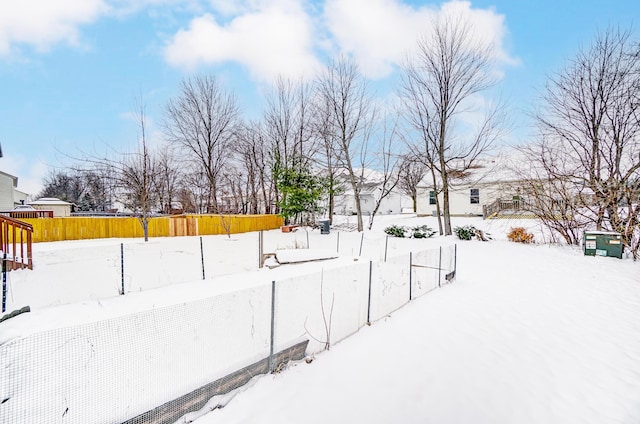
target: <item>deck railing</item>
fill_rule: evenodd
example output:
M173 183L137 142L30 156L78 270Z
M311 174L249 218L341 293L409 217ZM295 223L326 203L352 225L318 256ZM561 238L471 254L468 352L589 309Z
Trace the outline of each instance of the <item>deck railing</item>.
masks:
M32 241L33 227L29 224L6 216L0 215L0 230L1 258L6 258L8 269L14 270L26 268L33 269L32 252Z
M493 216L499 213L499 212L507 210L512 211L520 211L524 209L526 205L523 199L502 199L498 198L493 202L488 205L483 205L483 218L485 219Z
M19 210L17 211L13 211L0 211L0 215L16 219L22 219L45 218L53 218L53 210Z

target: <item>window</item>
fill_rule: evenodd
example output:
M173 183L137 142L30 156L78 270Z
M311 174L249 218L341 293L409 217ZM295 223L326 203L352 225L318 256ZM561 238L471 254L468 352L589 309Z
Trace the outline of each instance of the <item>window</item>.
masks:
M479 189L470 189L470 203L473 204L479 204L480 202L480 196Z
M435 205L436 203L435 193L432 189L432 191L429 191L429 204L431 205Z

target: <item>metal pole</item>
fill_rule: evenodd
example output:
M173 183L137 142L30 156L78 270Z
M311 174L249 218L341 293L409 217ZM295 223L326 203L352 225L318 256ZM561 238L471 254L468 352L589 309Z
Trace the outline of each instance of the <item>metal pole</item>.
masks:
M309 234L308 229L304 230L306 231L306 237L307 245L307 249L311 248L310 247L309 242Z
M412 298L412 271L413 267L412 262L412 252L410 252L409 261L409 299L411 302Z
M361 240L359 252L359 256L363 255L362 254L363 241L364 237L364 231L361 235Z
M271 326L270 345L270 349L268 369L269 373L274 371L274 358L275 324L275 285L276 283L274 279L272 282L272 288L271 311Z
M372 281L372 261L370 261L369 272L369 288L368 292L367 313L367 324L370 325L371 323L370 319L371 305L371 301Z
M2 281L3 285L2 288L2 312L3 314L6 310L6 306L7 286L7 272L6 267L7 257L7 253L5 252L3 256L2 265Z
M440 246L439 250L439 254L438 277L438 287L441 287L441 275L442 267L441 269L442 257L442 246Z
M258 249L259 259L259 268L262 268L263 266L263 230L260 230L259 233L259 239L258 241L259 245Z
M457 277L457 244L454 244L454 268L453 266L454 277Z
M384 262L388 261L387 260L387 256L388 242L389 237L388 235L386 236L385 245Z
M339 237L340 233L338 231L337 233L337 251L339 254L340 235Z
M121 243L121 290L121 295L124 295L125 293L124 280L124 252L123 243Z
M205 265L204 261L203 244L203 240L201 235L200 240L200 245L201 257L202 275L202 279L205 280Z

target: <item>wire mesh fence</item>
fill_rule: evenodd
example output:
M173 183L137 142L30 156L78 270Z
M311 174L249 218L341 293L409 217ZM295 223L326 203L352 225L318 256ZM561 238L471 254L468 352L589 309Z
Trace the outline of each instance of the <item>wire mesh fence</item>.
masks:
M448 282L447 276L455 273L456 245L390 257L385 261L358 261L346 266L328 266L319 272L283 279L201 300L160 308L102 321L38 333L10 340L0 346L0 422L16 424L61 423L173 423L182 415L200 408L211 395L233 388L239 374L252 375L278 368L283 359L274 355L308 339L305 354L317 353L350 336L368 323L381 319L415 298Z

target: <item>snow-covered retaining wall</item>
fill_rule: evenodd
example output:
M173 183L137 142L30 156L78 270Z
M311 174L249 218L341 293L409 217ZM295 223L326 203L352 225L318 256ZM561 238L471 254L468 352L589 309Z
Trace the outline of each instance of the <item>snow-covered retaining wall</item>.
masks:
M123 422L182 396L297 343L309 340L306 354L318 352L356 332L366 324L384 317L416 297L438 287L453 269L454 246L435 252L421 252L390 258L385 262L356 261L346 266L327 266L320 272L283 279L213 297L78 326L56 329L8 341L0 346L0 422L16 424L59 423L116 423Z

